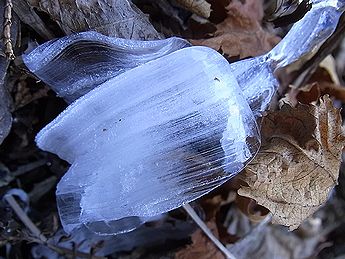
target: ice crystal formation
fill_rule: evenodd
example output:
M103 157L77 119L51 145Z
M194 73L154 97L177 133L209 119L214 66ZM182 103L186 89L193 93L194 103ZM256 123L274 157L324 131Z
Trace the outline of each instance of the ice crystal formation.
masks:
M190 47L186 41L176 38L151 42L141 42L109 38L93 32L77 34L44 44L25 56L24 60L29 69L69 102L74 101L69 107L39 133L36 139L38 146L42 149L56 154L72 165L57 187L57 202L62 223L67 233L84 226L98 233L108 234L124 232L134 229L151 217L178 207L207 193L240 172L259 150L260 138L256 119L267 107L278 85L273 73L275 69L292 63L307 55L314 55L323 42L333 33L345 5L344 1L329 0L325 1L313 1L313 6L303 19L294 25L286 37L269 53L263 56L230 64L217 52L205 47Z

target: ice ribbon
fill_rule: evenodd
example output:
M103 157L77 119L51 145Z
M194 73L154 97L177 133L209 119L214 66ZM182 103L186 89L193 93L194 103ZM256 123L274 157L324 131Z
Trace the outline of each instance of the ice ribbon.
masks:
M61 97L70 103L109 79L137 66L171 53L179 49L190 46L186 40L174 37L164 40L146 41L130 40L108 37L96 32L90 31L78 33L58 39L46 42L24 57L25 64L32 72L46 83Z
M281 42L267 54L262 56L237 62L230 64L231 69L237 80L245 97L251 108L255 116L260 116L267 108L278 86L278 82L274 75L275 70L299 61L302 57L314 55L321 46L332 34L335 30L340 17L345 7L345 1L331 0L316 0L312 2L312 8L304 17L304 18L295 24Z
M109 38L91 32L69 36L53 42L48 42L24 57L25 63L35 74L70 101L86 92L38 134L36 141L40 148L55 153L72 164L70 168L57 186L57 200L62 223L67 233L84 225L95 232L108 234L128 231L142 224L147 218L176 208L209 192L241 171L257 152L260 144L260 138L255 118L265 110L278 85L273 73L276 69L297 61L303 56L313 54L334 31L345 6L344 1L314 1L311 11L300 21L294 25L286 37L269 53L260 57L230 64L218 53L206 47L191 47L175 50L189 45L184 41L176 38L155 42L159 49L167 47L165 51L149 48L150 44ZM95 59L84 52L84 45L95 55ZM130 65L117 69L120 61ZM132 64L130 52L137 61ZM102 75L94 77L91 72ZM93 53L93 41L96 47Z

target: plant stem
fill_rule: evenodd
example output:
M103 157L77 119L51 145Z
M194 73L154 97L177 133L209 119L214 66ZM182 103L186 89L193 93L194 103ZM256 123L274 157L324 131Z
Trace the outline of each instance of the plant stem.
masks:
M189 204L186 204L182 206L195 222L207 236L216 246L227 258L232 259L236 259L234 255L230 253L230 251L216 238L207 226L200 218Z

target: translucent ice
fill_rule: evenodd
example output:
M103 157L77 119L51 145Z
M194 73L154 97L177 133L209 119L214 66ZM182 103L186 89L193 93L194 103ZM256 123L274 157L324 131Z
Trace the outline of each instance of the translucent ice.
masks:
M273 73L278 68L284 67L293 63L299 62L300 59L306 56L313 56L321 46L335 30L339 19L344 10L345 0L314 0L312 8L304 17L304 18L295 24L281 42L266 55L256 58L248 59L230 64L231 70L235 76L239 84L243 94L252 109L255 116L260 116L267 108L278 86L278 83Z
M147 41L139 41L108 37L96 32L84 32L75 34L58 39L46 42L24 57L26 66L37 76L46 83L60 96L64 98L67 102L71 102L83 95L110 78L114 77L121 73L147 62L158 58L190 45L186 40L175 37L163 40Z
M145 217L149 217L171 210L204 194L238 173L254 155L259 147L259 136L256 123L250 108L240 93L236 80L232 75L227 62L218 52L205 47L192 47L180 50L156 60L149 62L109 80L77 100L37 135L37 143L40 148L55 153L72 164L69 170L58 185L57 193L60 216L67 232L83 223L96 231L106 233L110 231L121 232L138 226ZM111 222L121 219L120 225Z
M69 170L58 185L57 194L59 212L64 228L68 232L83 225L98 233L117 233L131 230L139 225L149 217L171 210L193 200L210 191L235 175L252 159L258 150L260 139L255 118L265 110L278 85L273 73L275 69L297 61L305 55L312 55L333 32L345 5L345 1L330 0L326 1L313 1L313 8L302 20L295 24L287 36L269 54L229 65L221 55L207 47L191 47L175 50L186 46L185 41L176 39L170 41L184 43L152 57L145 49L145 60L125 71L118 69L117 51L113 51L103 72L100 60L109 54L106 46L99 58L88 57L85 63L73 60L83 60L84 51L75 50L75 45L69 43L70 37L61 40L62 48L55 50L59 44L50 43L31 53L24 59L29 68L63 95L70 101L86 92L37 135L37 143L40 148L55 153L72 164ZM140 54L133 43L134 56L141 61ZM34 63L47 57L46 63L35 67ZM125 60L131 65L131 56L126 56ZM97 71L103 75L99 77L92 75ZM60 73L58 80L52 79ZM103 38L95 46L101 45ZM83 37L89 37L87 32Z

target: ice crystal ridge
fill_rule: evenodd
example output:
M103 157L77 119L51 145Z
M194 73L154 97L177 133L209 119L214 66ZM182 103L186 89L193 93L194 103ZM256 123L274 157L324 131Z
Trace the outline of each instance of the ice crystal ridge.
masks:
M142 42L108 38L92 31L65 37L42 45L24 57L25 64L38 76L69 102L78 99L39 133L36 139L39 148L57 154L72 165L58 185L57 190L58 207L62 223L67 232L85 226L98 233L108 234L124 232L134 229L151 217L178 207L207 193L237 174L256 154L261 143L256 119L266 108L278 85L273 75L275 69L292 63L305 55L312 55L333 32L344 8L344 1L313 1L313 7L302 20L295 24L285 38L270 52L263 56L230 64L214 50L204 47L190 47L186 41L176 38L151 42Z
M179 38L170 38L165 40L145 41L128 40L124 39L107 37L97 32L83 32L58 39L50 41L40 46L24 58L25 62L29 69L49 85L62 97L68 102L73 101L107 80L135 67L173 52L184 47L191 46L188 42Z

